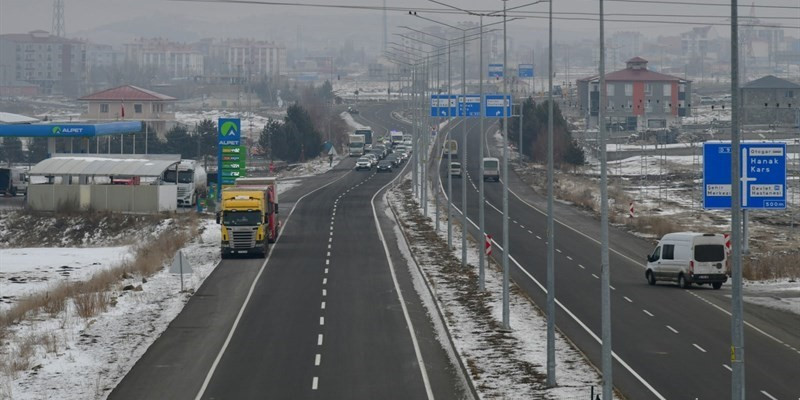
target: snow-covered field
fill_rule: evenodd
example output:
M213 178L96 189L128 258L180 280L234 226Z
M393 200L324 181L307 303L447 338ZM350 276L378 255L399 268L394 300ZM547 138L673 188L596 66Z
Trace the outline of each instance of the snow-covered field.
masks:
M230 112L221 110L208 110L210 111L192 112L175 112L175 119L181 123L192 127L206 119L212 120L216 123L219 118L240 118L242 131L244 136L257 139L266 124L270 120L266 117L251 113Z
M3 374L0 378L0 398L25 399L39 399L56 398L65 400L104 398L181 310L190 297L190 293L180 293L180 277L165 268L145 281L140 277L131 277L118 284L110 293L113 305L108 311L86 320L77 315L74 305L70 301L64 311L53 318L33 318L13 327L13 335L19 339L3 357L20 357L19 352L26 341L34 342L29 368L14 375ZM193 271L184 277L185 288L193 292L214 269L219 259L218 243L220 232L213 220L204 220L201 226L203 233L183 249ZM29 256L39 258L59 249L29 250ZM91 254L100 256L106 252L88 253L85 262L103 258L88 259ZM134 290L121 290L126 285L135 286Z
M115 267L130 257L130 246L117 246L113 247L83 248L14 248L0 249L0 311L6 310L10 305L14 304L14 300L33 293L42 292L62 282L87 280L95 273L108 268Z

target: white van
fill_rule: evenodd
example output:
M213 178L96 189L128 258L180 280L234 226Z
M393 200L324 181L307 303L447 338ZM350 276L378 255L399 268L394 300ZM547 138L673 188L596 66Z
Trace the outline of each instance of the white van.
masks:
M653 252L647 258L648 262L645 274L649 284L653 285L658 281L668 281L675 282L682 288L687 288L693 284L709 284L715 289L719 289L727 279L727 259L724 236L720 234L688 232L679 232L664 235Z
M483 157L483 180L493 180L498 183L500 179L499 166L499 159L491 157Z

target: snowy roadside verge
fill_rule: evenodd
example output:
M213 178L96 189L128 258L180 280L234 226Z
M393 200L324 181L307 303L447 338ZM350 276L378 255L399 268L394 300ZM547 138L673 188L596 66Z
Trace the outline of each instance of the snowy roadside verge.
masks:
M442 310L457 350L481 398L532 398L575 399L588 397L592 386L600 387L600 376L582 355L566 338L558 333L556 341L558 387L546 388L546 349L545 344L546 318L515 286L511 294L511 331L504 331L500 322L502 317L501 275L494 262L490 262L486 271L486 292L478 292L477 271L478 249L472 243L468 252L468 268L463 270L458 257L461 231L454 225L454 249L448 251L444 231L436 232L431 219L422 216L420 206L412 197L408 179L399 188L391 191L388 196L389 202L399 216L399 222L411 247L411 254L405 254L414 275L413 262L421 268L428 285L434 292L438 306ZM435 208L431 203L427 213L434 216ZM424 287L417 287L418 291L428 290Z

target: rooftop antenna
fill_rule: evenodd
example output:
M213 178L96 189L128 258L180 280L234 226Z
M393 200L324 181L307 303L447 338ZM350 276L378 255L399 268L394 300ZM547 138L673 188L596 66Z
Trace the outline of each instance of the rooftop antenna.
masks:
M52 25L51 34L60 37L65 37L64 9L64 0L54 0L53 7Z

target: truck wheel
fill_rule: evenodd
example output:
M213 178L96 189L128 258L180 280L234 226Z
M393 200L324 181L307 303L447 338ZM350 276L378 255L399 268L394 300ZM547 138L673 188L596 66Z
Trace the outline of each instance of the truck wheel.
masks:
M688 282L683 274L680 274L678 278L678 286L683 289L688 289L691 285L692 284Z
M654 285L656 284L656 280L652 271L647 271L646 273L646 277L649 285Z
M719 290L722 286L722 282L714 282L713 281L712 286L714 290Z

